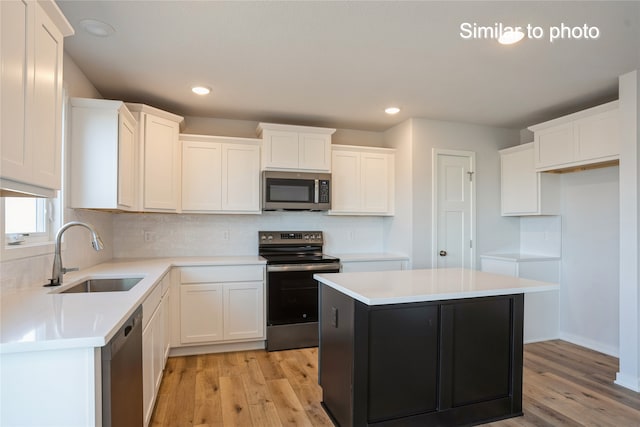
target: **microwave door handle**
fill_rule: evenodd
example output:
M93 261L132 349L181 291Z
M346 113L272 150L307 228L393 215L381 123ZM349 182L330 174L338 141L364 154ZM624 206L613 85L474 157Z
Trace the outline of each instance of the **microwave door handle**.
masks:
M314 203L317 204L319 203L319 180L317 179L315 179L314 184Z

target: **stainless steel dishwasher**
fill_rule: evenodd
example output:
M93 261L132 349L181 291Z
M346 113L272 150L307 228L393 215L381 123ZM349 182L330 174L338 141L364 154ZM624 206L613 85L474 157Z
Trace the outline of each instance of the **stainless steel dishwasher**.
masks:
M143 425L142 343L142 306L139 306L111 340L108 344L102 347L102 417L103 427L139 427Z

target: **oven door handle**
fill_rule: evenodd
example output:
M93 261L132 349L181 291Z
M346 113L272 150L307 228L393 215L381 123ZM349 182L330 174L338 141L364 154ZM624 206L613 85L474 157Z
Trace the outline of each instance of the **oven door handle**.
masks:
M267 265L267 272L284 272L307 271L313 271L340 270L340 263L319 264L302 264L280 265Z

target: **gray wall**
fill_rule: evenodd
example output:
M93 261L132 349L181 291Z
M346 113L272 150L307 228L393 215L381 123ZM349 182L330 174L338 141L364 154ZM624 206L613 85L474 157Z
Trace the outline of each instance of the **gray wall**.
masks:
M562 250L560 304L560 336L564 339L617 357L619 345L619 186L618 167L605 168L573 173L563 174L561 182Z
M476 258L476 266L479 266L479 255L494 251L510 252L517 251L519 246L519 219L500 216L500 167L498 150L520 143L520 130L496 128L452 122L413 118L406 124L399 125L385 133L385 145L398 148L403 162L410 158L410 165L396 163L396 169L409 168L403 172L412 184L410 189L398 188L396 201L397 205L411 205L411 217L399 216L388 219L387 229L389 233L400 233L401 235L389 237L390 241L396 242L402 239L412 239L411 254L414 268L431 268L432 250L432 152L433 148L472 151L476 153ZM410 230L398 223L407 220L411 222Z

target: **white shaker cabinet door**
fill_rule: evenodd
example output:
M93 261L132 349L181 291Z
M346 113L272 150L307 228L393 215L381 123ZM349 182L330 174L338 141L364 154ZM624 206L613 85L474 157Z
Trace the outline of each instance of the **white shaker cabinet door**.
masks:
M173 211L177 210L179 197L180 167L179 157L180 158L178 137L179 123L146 113L144 121L144 194L143 201L145 210Z
M31 179L33 150L25 134L27 100L30 99L31 88L28 84L33 71L28 67L32 62L33 53L28 47L28 39L27 34L32 32L34 22L33 17L35 5L24 1L8 1L0 3L1 13L1 50L2 68L0 66L2 95L1 100L1 123L0 132L2 144L1 151L1 169L2 177L20 181L27 182Z
M538 179L537 174L534 169L534 156L532 143L525 146L519 146L516 150L501 152L501 197L502 215L519 215L530 213L534 213L538 211Z
M62 110L62 80L63 36L51 19L39 6L36 10L34 58L35 63L33 78L33 104L30 120L33 125L31 129L32 135L34 170L33 183L46 188L60 189L61 185Z
M393 183L393 177L388 154L381 154L365 152L361 154L361 179L362 187L361 189L362 211L376 213L386 213L390 211L390 187Z
M222 195L222 210L236 212L247 212L260 213L260 147L255 145L226 143L222 145Z
M263 145L263 162L267 168L297 169L299 164L299 156L298 133L287 131L265 131Z
M249 282L241 283L224 284L224 340L234 340L263 337L265 325L264 318L264 286L263 282Z
M307 170L331 170L331 135L312 133L299 133L299 168Z
M361 204L361 184L360 161L360 153L349 151L338 151L334 150L332 154L332 165L333 169L332 173L331 192L331 208L333 212L356 212L360 210Z
M119 127L118 142L118 191L117 202L119 207L131 210L135 209L136 202L135 195L135 186L136 184L135 175L137 171L136 166L136 142L135 138L136 124L134 120L128 118L126 115L120 114L118 120Z
M222 157L222 145L217 143L182 141L182 211L216 211L221 209L222 203L221 189L222 181L222 174L220 166Z
M603 158L619 155L620 151L619 115L617 109L597 114L593 116L577 120L574 127L576 146L577 151L576 156L578 161Z
M573 123L567 123L536 132L535 133L535 168L542 168L570 163L574 160Z
M181 285L180 290L180 325L181 343L185 344L190 343L199 343L219 341L223 339L223 289L221 284L204 283L206 284L199 284Z
M1 69L2 105L0 109L2 124L1 131L1 178L19 183L16 188L51 197L61 186L62 106L63 31L72 34L72 27L60 29L40 4L34 1L2 1L0 15L1 47L0 52L2 63Z

